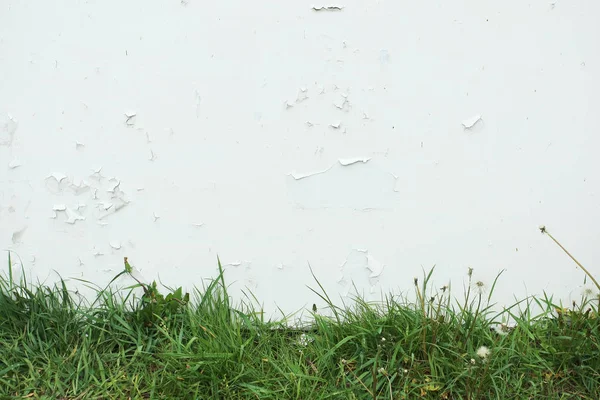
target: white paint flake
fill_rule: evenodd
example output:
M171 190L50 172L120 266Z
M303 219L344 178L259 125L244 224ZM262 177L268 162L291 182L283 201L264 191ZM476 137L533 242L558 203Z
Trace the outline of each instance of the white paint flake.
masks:
M67 208L65 204L55 204L53 207L53 211L66 211Z
M97 205L105 211L109 210L113 205L113 203L107 202L101 202Z
M16 158L15 158L7 164L9 169L13 169L17 168L22 165L20 161Z
M304 179L306 178L317 175L322 174L330 170L333 166L330 166L324 170L315 172L305 173L292 172L287 175L291 176L293 179L298 180Z
M121 248L121 243L118 241L110 241L109 244L112 248L116 250L120 250Z
M101 174L101 172L103 168L103 166L98 166L100 167L93 168L91 177L97 180L99 180L103 178L103 177Z
M339 121L334 121L334 122L330 124L330 128L331 127L335 129L339 129L341 126L341 121L337 120Z
M82 221L86 218L74 210L70 208L67 207L66 211L67 219L65 222L72 225L76 223L76 221Z
M22 238L24 234L27 229L27 227L23 227L23 228L17 231L13 231L11 239L13 244L18 244L22 242Z
M85 144L81 142L77 141L75 143L75 149L78 150L83 150L85 146Z
M234 261L232 262L224 264L227 265L237 267L241 265L243 263L240 261Z
M62 180L63 180L67 178L67 175L63 174L65 173L56 172L52 172L46 179L54 178L59 184Z
M462 124L465 129L470 129L474 127L478 122L482 120L482 116L478 114L476 115L475 115L462 121Z
M370 278L376 278L380 276L383 272L385 265L376 260L376 259L367 252L367 269L371 270Z
M370 159L371 161L371 157L359 157L359 158L339 159L338 162L343 166L349 166L358 163L367 163Z
M296 103L300 103L308 99L309 98L307 92L308 92L307 88L303 87L299 90L296 100Z
M82 179L76 178L75 177L69 186L70 189L74 191L75 195L79 195L89 190L90 186L90 184L86 181Z
M137 114L135 111L128 111L124 113L126 120L125 118L125 123L126 125L131 127L135 125Z
M113 182L111 184L111 187L108 189L107 190L108 193L115 194L118 190L121 183L117 178L111 178L110 177L109 182Z

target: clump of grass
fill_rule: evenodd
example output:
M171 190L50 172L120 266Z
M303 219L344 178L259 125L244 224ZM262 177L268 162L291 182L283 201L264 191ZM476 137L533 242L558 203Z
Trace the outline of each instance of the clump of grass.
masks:
M492 295L500 272L489 289L473 278L473 271L469 269L462 301L455 301L449 285L435 290L431 284L433 269L414 281L416 303L390 294L383 302L371 303L356 295L350 305L336 306L315 277L318 289L310 289L325 301L332 317L313 312L314 324L304 329L290 327L285 317L278 321L265 321L253 302L232 305L220 261L215 279L188 295L169 287L165 297L155 284L136 279L127 260L120 276L130 276L135 284L123 291L97 287L97 297L91 304L70 291L64 281L52 286L34 285L23 279L15 283L9 258L8 274L0 277L0 395L6 398L68 399L140 398L163 399L398 399L572 398L597 399L600 392L600 362L598 304L586 298L568 314L554 314L558 306L548 297L526 299L498 313L493 311ZM542 308L542 313L532 317L532 304Z

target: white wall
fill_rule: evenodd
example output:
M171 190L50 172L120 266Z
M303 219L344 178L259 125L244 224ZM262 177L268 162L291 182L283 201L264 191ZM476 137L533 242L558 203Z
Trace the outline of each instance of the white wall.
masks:
M584 275L537 227L543 223L588 267L599 274L599 212L600 4L596 1L401 1L347 0L342 11L315 11L304 1L157 1L36 1L0 0L0 247L17 252L34 279L80 278L103 284L121 269L126 255L147 279L159 277L167 284L201 285L202 278L215 275L217 253L225 264L234 292L247 285L271 311L276 303L289 312L316 301L305 285L315 286L308 263L333 295L348 293L351 281L373 297L381 290L412 290L412 277L437 264L436 286L451 278L458 292L469 265L488 286L501 268L507 271L497 286L497 301L507 305L515 296L546 291L560 297L579 296ZM462 124L478 114L482 119L468 130ZM126 122L125 113L137 114Z

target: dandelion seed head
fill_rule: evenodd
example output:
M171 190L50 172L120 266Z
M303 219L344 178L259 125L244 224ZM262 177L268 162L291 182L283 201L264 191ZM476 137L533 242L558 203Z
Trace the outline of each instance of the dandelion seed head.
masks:
M486 292L486 286L484 282L480 280L478 280L472 284L473 288L477 293L482 294L485 292Z
M491 352L489 348L485 346L480 346L482 347L479 347L476 353L480 358L485 359L489 356Z
M593 287L587 286L582 289L582 295L584 298L595 297L597 293L596 292Z

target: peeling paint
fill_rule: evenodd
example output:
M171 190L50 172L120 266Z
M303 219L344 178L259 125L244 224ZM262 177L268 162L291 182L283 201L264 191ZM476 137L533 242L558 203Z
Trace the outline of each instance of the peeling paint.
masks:
M371 271L370 278L374 278L378 277L382 274L385 267L385 265L376 260L374 257L367 252L367 269Z
M15 169L21 166L22 165L19 159L15 158L13 160L9 162L8 167L10 169Z
M24 234L27 229L27 226L26 226L21 229L12 233L11 239L13 244L18 244L22 243L22 238Z
M0 146L4 146L11 147L14 141L14 137L16 132L18 128L18 121L9 114L6 114L5 120L0 129Z
M350 105L347 94L342 93L340 96L342 97L333 103L333 104L336 108L345 112L349 112L350 110Z
M124 199L118 199L118 203L116 204L98 218L101 220L107 217L116 213L128 205L129 205L129 201Z
M368 249L354 249L349 252L344 261L340 266L339 277L337 281L339 285L348 288L351 286L349 281L355 281L364 275L364 270L368 271L368 275L366 277L369 281L370 286L373 287L378 283L380 277L385 269L385 265L377 260L369 251ZM356 285L363 286L363 284L359 281Z
M322 174L328 171L333 167L331 166L324 170L315 172L304 173L292 172L287 175L290 176L295 180L300 180L317 175Z
M352 165L358 163L367 163L370 159L371 161L371 157L363 157L361 158L339 159L338 162L343 166L347 166Z
M109 242L110 247L111 247L116 250L120 250L121 248L121 243L118 241L114 240Z
M363 212L375 210L390 210L395 208L400 198L399 193L395 191L396 185L396 178L391 174L383 169L369 157L358 157L360 158L340 159L326 170L301 174L296 172L287 174L294 179L288 182L288 194L295 204L301 208L348 208ZM356 168L350 167L356 164Z
M72 209L67 207L66 211L67 219L65 222L69 224L74 224L78 221L82 221L86 219L86 218Z
M307 88L303 87L299 90L296 100L296 103L300 103L308 99L309 97L308 98Z
M157 158L156 154L150 149L149 151L149 155L148 160L151 161L155 161Z
M77 141L75 143L75 149L78 150L83 150L85 146L85 144L81 142Z
M74 195L80 195L83 193L87 192L90 188L90 184L86 181L82 179L76 178L72 180L73 181L69 184L69 188L76 194Z
M67 175L63 174L65 173L56 172L52 172L46 179L54 178L52 179L54 179L59 183L63 180L67 178Z
M331 127L335 129L339 129L341 126L341 121L337 120L339 121L335 121L329 125Z
M137 113L133 111L128 111L124 113L125 117L125 125L130 126L128 127L133 127L135 124L137 116Z
M67 208L65 204L57 204L53 206L53 211L66 211Z
M243 264L242 263L241 261L234 261L229 263L223 264L225 265L237 267Z
M462 121L462 124L465 129L470 129L474 127L478 122L482 120L482 116L478 114L476 115L475 115Z
M153 222L157 222L158 220L159 218L160 220L160 216L153 212Z
M113 205L112 203L108 202L101 202L97 205L105 211L109 210Z
M344 6L338 5L328 5L324 6L311 6L312 10L317 11L342 11L344 8Z
M100 167L93 168L91 177L97 180L102 180L100 179L104 178L101 174L101 172L103 168L103 166L98 166Z

